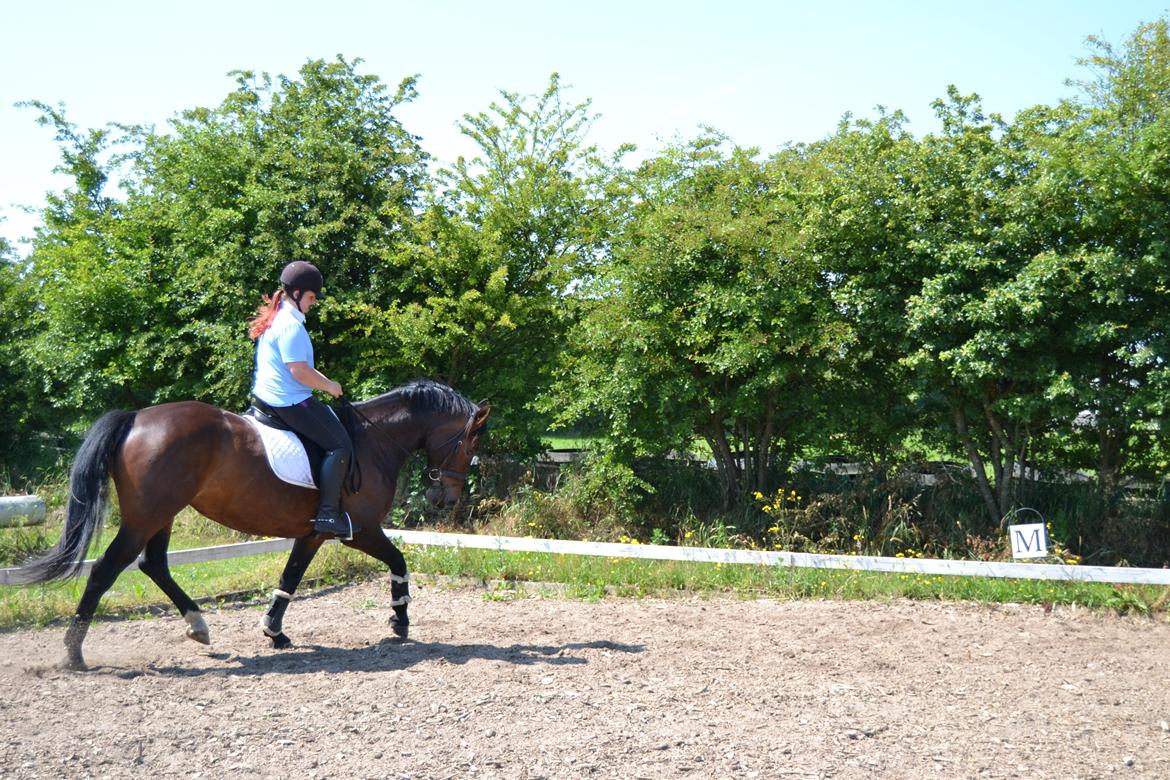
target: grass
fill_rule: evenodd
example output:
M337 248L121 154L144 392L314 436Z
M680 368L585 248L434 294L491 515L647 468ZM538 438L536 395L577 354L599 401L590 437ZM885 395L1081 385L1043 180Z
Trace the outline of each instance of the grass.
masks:
M259 597L265 598L277 584L287 559L287 552L170 567L174 580L200 604L213 604L225 600L236 601ZM27 586L0 586L0 630L19 626L42 625L71 616L84 590L85 578ZM174 608L154 583L137 570L122 573L99 603L98 615L147 615ZM12 566L51 545L59 537L63 520L62 502L50 502L50 510L44 526L0 529L0 567ZM318 554L309 571L309 579L322 584L331 584L384 571L386 566L363 554L337 545L327 545ZM179 514L172 529L170 550L178 550L238 543L256 538L223 527L188 509ZM106 527L100 541L92 547L88 557L96 557L114 537L114 528ZM116 522L116 504L110 507Z
M597 441L592 437L580 437L551 434L546 434L541 439L543 444L550 450L578 450L587 448Z
M1165 614L1170 591L1156 586L1134 586L1097 583L1061 582L827 570L594 557L430 547L407 547L407 556L413 570L492 581L522 588L527 583L558 583L570 595L597 599L609 595L640 597L682 592L735 594L744 597L765 597L785 599L885 600L899 598L987 603L1018 603L1042 605L1077 605L1126 613Z
M267 598L278 582L287 558L286 552L171 567L176 582L202 606ZM49 624L72 615L85 585L83 578L30 586L0 586L0 629ZM99 603L98 616L141 616L175 609L155 584L139 571L127 571L120 576ZM329 585L375 575L385 570L385 566L364 554L336 545L328 545L321 550L311 566L306 584Z
M909 599L1050 605L1077 605L1116 612L1166 616L1170 589L1157 587L803 569L510 552L435 547L409 546L403 548L412 571L495 582L497 586L488 598L518 598L541 583L556 583L568 597L598 599L609 596L638 597L675 593L730 594L746 598L874 600ZM284 553L177 566L172 569L176 582L204 606L229 601L265 600L278 581L287 557ZM46 624L71 616L84 586L83 579L37 586L0 587L0 629ZM125 572L101 601L99 615L146 615L173 609L155 585L139 572ZM367 556L332 543L323 548L309 570L307 583L330 584L383 575L386 567ZM172 550L238 542L249 538L223 528L187 510L176 521ZM0 530L0 540L23 550L20 540L39 534L41 539L56 538L57 528Z

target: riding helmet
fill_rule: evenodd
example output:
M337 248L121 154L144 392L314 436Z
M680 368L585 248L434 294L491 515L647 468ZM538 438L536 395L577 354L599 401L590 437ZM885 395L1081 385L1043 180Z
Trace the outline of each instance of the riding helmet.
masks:
M295 261L288 264L283 270L280 277L281 284L288 290L313 291L316 295L320 296L323 285L323 277L320 271L313 265L305 261Z

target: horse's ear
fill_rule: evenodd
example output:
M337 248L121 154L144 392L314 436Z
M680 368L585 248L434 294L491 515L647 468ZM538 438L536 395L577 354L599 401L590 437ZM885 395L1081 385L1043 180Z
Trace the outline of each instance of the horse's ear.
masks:
M482 430L491 412L491 407L487 406L483 406L475 413L472 429L474 431Z

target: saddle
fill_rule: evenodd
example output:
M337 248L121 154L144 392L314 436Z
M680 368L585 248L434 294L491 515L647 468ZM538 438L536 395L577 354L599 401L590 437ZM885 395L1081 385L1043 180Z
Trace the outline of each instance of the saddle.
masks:
M241 415L251 422L261 437L270 466L276 475L284 481L306 487L316 488L320 478L320 469L325 453L324 449L285 424L268 404L253 396L250 407ZM361 483L361 474L356 453L349 463L345 481L345 489L351 494L359 491ZM328 408L338 418L353 442L356 437L353 415L344 413L339 416L332 406Z
M320 467L325 454L323 448L307 439L284 423L266 403L253 397L252 404L242 415L252 423L261 437L270 466L275 474L284 481L305 487L316 488L320 478Z

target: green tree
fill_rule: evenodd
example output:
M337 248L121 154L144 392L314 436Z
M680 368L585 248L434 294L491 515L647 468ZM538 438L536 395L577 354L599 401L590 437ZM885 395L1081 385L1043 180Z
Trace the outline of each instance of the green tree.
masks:
M594 118L589 101L569 103L555 73L542 94L526 96L506 91L484 112L465 115L460 129L479 146L479 154L471 160L461 158L441 174L420 222L413 251L397 256L398 285L396 299L374 315L379 329L401 348L380 357L388 372L419 370L490 399L499 412L492 445L522 451L536 448L549 420L532 404L550 384L551 366L562 349L574 315L574 289L590 275L609 233L610 205L606 197L614 159L605 159L586 139Z
M112 129L81 131L67 120L63 108L36 102L27 104L41 111L38 123L54 128L61 150L61 162L55 170L71 177L74 184L63 192L48 194L42 227L38 229L27 264L27 292L33 302L31 337L23 345L23 360L37 377L42 395L63 412L68 423L118 405L135 405L144 397L135 379L133 350L126 347L136 325L143 320L138 290L137 268L119 244L118 227L122 214L121 204L106 192L111 168L118 160L110 155L114 139Z
M875 120L856 120L846 115L833 136L808 148L809 176L800 196L802 245L821 269L831 298L834 320L841 333L841 353L831 375L834 402L828 410L832 449L879 461L893 461L903 456L905 440L922 427L923 406L930 400L912 392L910 369L902 360L913 347L905 323L905 302L920 289L921 280L933 270L930 259L911 246L916 201L909 180L919 145L906 129L902 113L883 113Z
M1012 142L1012 128L997 116L984 117L977 96L962 96L952 87L947 101L935 102L944 129L923 140L913 185L920 208L911 245L934 265L918 292L907 301L908 334L917 342L907 356L920 394L940 394L958 440L969 459L991 522L998 523L1017 504L1017 479L1026 467L1037 435L1051 423L1052 409L1043 391L1056 368L1050 342L1038 338L1037 326L1044 327L1044 319L1008 316L1026 308L1029 302L1009 296L1019 272L1044 246L1044 237L1016 211L1016 194L1031 169L1027 158L1014 153L1021 147Z
M751 491L769 489L769 468L792 458L817 430L820 385L829 358L839 346L817 269L799 248L797 211L804 161L797 151L762 164L753 150L729 146L722 137L708 136L670 150L643 165L632 180L637 202L613 247L613 254L583 294L588 310L575 332L571 354L561 371L562 421L603 415L614 455L622 461L641 454L688 450L693 437L703 436L713 453L722 480L726 505L735 504Z
M359 62L340 59L307 61L296 79L236 72L237 87L216 110L193 109L173 120L171 134L144 133L136 183L129 202L139 251L151 255L148 264L168 279L162 359L175 378L157 392L157 398L198 397L236 406L243 403L251 372L252 350L244 335L246 321L264 294L273 292L280 269L291 260L308 260L321 268L327 283L315 340L319 361L355 395L381 391L404 377L382 373L376 356L399 347L394 341L369 341L379 311L392 304L400 285L399 255L412 243L414 216L426 177L424 152L393 114L398 106L416 96L414 79L406 79L391 93L377 77L358 73Z
M887 449L896 451L915 427L926 442L947 451L963 452L970 462L990 523L998 523L1017 501L1017 477L1034 451L1034 438L1051 425L1053 413L1047 379L1055 367L1049 323L1043 316L1017 317L1025 304L1015 277L1045 245L1046 234L1037 231L1020 204L1021 185L1035 169L1017 132L999 117L983 115L977 96L964 96L952 87L946 99L934 103L943 130L916 141L903 130L901 115L883 115L877 122L843 123L837 135L813 151L824 172L806 222L810 250L821 256L830 277L837 311L852 334L845 359L854 380L872 382L872 397L891 413L886 425L859 414L871 432L889 435Z
M1145 469L1164 474L1166 463L1159 427L1167 413L1168 293L1170 289L1170 216L1166 208L1170 192L1170 36L1166 19L1140 26L1119 48L1090 38L1091 55L1083 61L1095 78L1081 83L1082 95L1061 108L1069 116L1044 137L1032 199L1048 205L1053 238L1049 253L1038 260L1038 272L1060 281L1059 296L1048 296L1045 304L1060 312L1067 325L1063 347L1068 357L1058 380L1078 411L1086 412L1087 423L1078 427L1094 457L1073 464L1095 468L1107 506L1115 504L1124 475Z
M0 311L4 312L0 320L0 408L4 409L4 414L0 416L0 486L14 479L13 469L22 455L29 449L30 439L34 438L43 417L38 404L39 394L35 376L30 371L24 355L24 343L30 336L30 327L34 317L35 303L22 279L22 265L8 241L0 237Z
M193 397L236 409L244 406L252 370L252 350L245 325L264 293L273 292L281 266L293 259L308 259L322 268L330 294L321 306L316 340L318 360L354 394L385 389L400 377L370 371L363 357L398 348L394 343L366 344L371 312L387 307L397 291L395 254L409 244L418 197L426 177L423 151L393 116L396 106L415 95L411 78L392 95L376 77L359 74L356 61L306 62L296 80L237 72L237 88L216 109L196 108L178 115L166 135L147 128L78 132L59 110L40 104L42 123L55 127L63 158L62 168L76 183L62 195L52 195L28 265L41 326L26 355L42 376L46 396L80 423L112 406L139 406ZM120 183L127 196L119 201L106 194L111 169L124 162L130 169ZM110 157L113 139L131 148L125 155Z
M1105 514L1114 512L1125 475L1143 472L1163 473L1166 465L1159 443L1159 423L1166 413L1165 365L1168 269L1165 235L1169 226L1164 206L1167 196L1165 150L1170 130L1166 85L1170 83L1170 47L1165 22L1142 26L1119 51L1099 40L1089 39L1095 53L1084 61L1097 77L1082 84L1082 97L1053 108L1040 106L1020 114L1006 140L1025 175L1018 178L1011 201L1020 259L1010 279L988 289L976 310L984 322L982 354L1006 356L994 368L1003 376L1024 377L1042 392L1031 400L1034 409L1045 406L1048 421L1034 447L1037 461L1096 471Z

